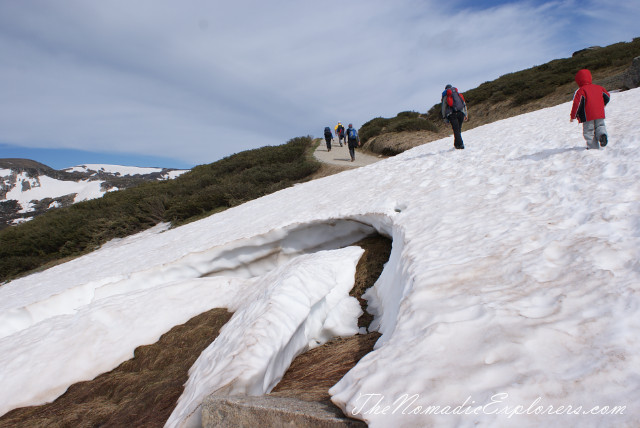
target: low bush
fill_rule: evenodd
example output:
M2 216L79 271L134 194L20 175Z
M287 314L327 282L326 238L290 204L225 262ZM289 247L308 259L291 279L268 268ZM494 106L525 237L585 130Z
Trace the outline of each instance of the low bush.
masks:
M434 124L421 117L410 118L408 117L404 117L399 120L395 120L387 127L387 132L417 131L425 130L426 131L437 132L437 129Z
M383 131L390 121L390 119L382 118L383 117L378 117L369 121L362 125L358 132L362 143L364 143L375 136L379 135L383 133Z
M359 130L360 139L363 143L376 136L386 133L409 131L420 131L424 130L433 132L437 132L437 127L429 121L418 112L412 111L399 112L395 118L387 118L377 117L365 123Z

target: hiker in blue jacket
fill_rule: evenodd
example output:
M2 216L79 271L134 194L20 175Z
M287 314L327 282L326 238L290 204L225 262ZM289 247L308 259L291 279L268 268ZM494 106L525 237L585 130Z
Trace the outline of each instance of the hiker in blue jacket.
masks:
M441 114L444 121L451 124L454 135L454 145L455 149L464 149L464 144L461 135L462 123L468 119L467 109L463 94L459 93L457 89L450 84L447 84L442 94L441 109Z
M360 146L360 141L359 136L356 130L350 122L346 131L346 135L348 147L351 159L351 163L355 161L355 148Z

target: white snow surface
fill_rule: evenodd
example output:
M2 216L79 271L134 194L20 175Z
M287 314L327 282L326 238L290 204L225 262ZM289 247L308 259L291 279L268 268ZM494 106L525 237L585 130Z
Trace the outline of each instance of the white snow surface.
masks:
M162 172L163 168L126 166L120 165L96 164L86 164L62 169L67 172L104 172L114 174L120 174L121 176L134 175L143 175L158 172ZM166 178L174 178L190 170L173 170L168 173Z
M640 420L640 277L640 89L613 94L606 111L610 143L603 151L586 150L580 126L569 122L570 105L566 103L463 132L466 150L454 151L452 137L433 142L378 163L289 188L179 228L169 229L165 225L106 245L97 252L0 286L0 415L14 408L53 400L74 382L90 379L132 357L136 346L153 343L163 332L210 308L225 307L236 313L192 367L186 389L166 426L198 426L200 402L208 394L264 394L276 384L296 354L337 334L353 334L360 307L347 295L361 250L347 246L375 229L393 238L392 254L378 282L366 295L375 318L373 327L383 333L374 350L366 356L329 392L345 413L376 427L476 427L599 426L636 427Z
M72 181L65 181L59 180L43 175L36 178L28 176L25 172L18 174L16 178L17 184L7 194L5 200L17 200L23 209L19 212L29 212L34 210L31 201L35 200L38 201L47 198L55 198L75 193L74 202L78 202L101 197L106 192L101 189L101 181L96 181L82 180L78 182ZM22 183L28 181L30 188L27 190L23 190Z

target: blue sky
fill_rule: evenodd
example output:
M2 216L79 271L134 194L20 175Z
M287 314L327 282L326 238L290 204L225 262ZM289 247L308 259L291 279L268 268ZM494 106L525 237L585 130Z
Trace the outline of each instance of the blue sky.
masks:
M585 1L496 1L366 0L313 2L238 0L233 2L148 0L128 1L67 0L63 2L0 0L0 157L28 157L58 169L83 163L112 163L141 166L186 167L214 161L232 153L266 145L280 144L299 135L319 135L324 127L339 122L352 122L357 127L375 116L389 117L406 110L425 111L438 101L443 86L449 82L464 91L504 74L537 65L592 45L602 46L640 36L637 24L640 14L640 2Z

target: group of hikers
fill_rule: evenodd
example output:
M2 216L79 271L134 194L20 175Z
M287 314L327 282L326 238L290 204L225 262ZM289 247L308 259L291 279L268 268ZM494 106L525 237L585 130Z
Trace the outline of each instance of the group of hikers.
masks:
M605 107L610 99L610 94L602 86L593 84L591 72L587 69L580 69L574 79L579 87L574 94L570 118L571 123L576 119L583 124L583 136L586 141L587 149L598 149L608 144L608 137L605 125ZM468 120L467 106L463 95L453 85L447 84L442 94L441 107L441 114L444 121L451 124L454 137L454 149L465 149L461 134L463 122Z
M583 136L586 141L587 149L599 149L608 145L608 137L605 125L605 107L610 99L610 94L602 86L593 84L591 72L587 69L580 69L574 79L579 87L574 94L570 118L571 123L576 119L583 124ZM469 119L466 102L462 93L450 84L447 84L441 98L441 116L443 120L451 125L454 137L454 149L465 149L461 133L463 123ZM355 148L361 146L357 131L350 123L346 130L339 121L334 130L341 148L343 144L343 139L348 146L352 163L355 159ZM331 145L333 138L333 134L330 128L326 127L324 133L328 151L331 151Z
M345 129L341 122L339 122L334 128L335 135L337 136L340 147L343 147L343 141L348 146L351 162L355 162L355 148L360 146L360 139L357 131L352 124L348 124L348 128ZM334 135L332 132L330 127L325 127L324 131L324 135L328 152L331 151Z

